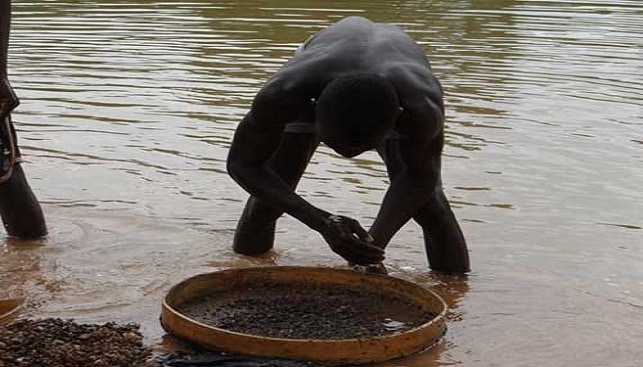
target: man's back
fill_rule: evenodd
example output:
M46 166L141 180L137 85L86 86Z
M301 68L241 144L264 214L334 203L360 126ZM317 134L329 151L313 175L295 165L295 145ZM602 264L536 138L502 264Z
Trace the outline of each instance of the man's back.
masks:
M395 63L415 63L428 68L429 63L421 47L397 26L385 23L374 23L363 17L348 17L314 35L304 46L302 54L308 58L327 58L353 65L361 71L368 70L378 72L382 64Z
M317 98L325 85L338 75L353 72L370 72L384 76L392 83L402 98L407 94L418 94L429 95L432 99L441 100L441 90L438 82L432 74L429 62L422 48L399 28L393 24L374 23L365 18L355 16L346 18L312 36L292 59L267 82L266 89L274 88L282 92L304 95L308 98Z

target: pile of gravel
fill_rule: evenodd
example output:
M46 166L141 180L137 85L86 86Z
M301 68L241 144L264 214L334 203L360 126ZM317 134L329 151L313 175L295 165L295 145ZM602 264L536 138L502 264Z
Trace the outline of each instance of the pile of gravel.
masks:
M21 320L5 325L0 325L0 367L54 366L67 367L135 367L154 366L147 361L151 356L150 348L144 347L138 325L134 324L119 325L111 322L102 325L90 324L79 324L71 320L50 318L38 320Z

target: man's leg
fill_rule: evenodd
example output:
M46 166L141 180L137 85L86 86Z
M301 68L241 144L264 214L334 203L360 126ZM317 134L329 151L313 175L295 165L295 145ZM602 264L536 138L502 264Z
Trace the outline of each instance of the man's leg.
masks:
M452 210L444 194L439 180L436 188L432 194L430 201L412 217L423 229L426 253L430 267L434 270L449 273L465 273L470 271L468 250L463 234ZM394 139L388 139L378 152L386 163L388 174L391 181L403 168L398 146L399 142Z
M234 252L247 255L256 255L265 253L272 249L274 241L274 234L276 221L283 212L252 196L248 200L237 227L233 243ZM315 133L292 133L284 132L279 146L268 164L285 182L295 189L308 163L319 143Z
M16 133L11 120L11 112L18 106L19 102L8 80L7 63L11 16L11 0L1 0L0 5L0 216L8 235L24 238L37 238L46 235L47 230L41 206L32 191L29 185L19 162L20 154L18 146Z
M0 216L8 235L23 238L36 238L44 236L48 233L43 213L40 205L29 185L22 169L21 165L17 163L13 167L12 173L6 182L0 183Z
M423 228L425 244L427 258L432 269L438 271L449 273L465 273L470 271L469 258L467 246L463 234L455 216L445 196L441 187L437 187L432 198L413 218Z

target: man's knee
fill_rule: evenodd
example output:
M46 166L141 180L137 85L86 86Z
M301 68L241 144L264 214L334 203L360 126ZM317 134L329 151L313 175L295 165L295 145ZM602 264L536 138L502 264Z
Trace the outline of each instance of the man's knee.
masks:
M259 255L267 252L272 249L274 240L274 232L276 224L276 220L281 214L281 212L253 198L250 198L238 223L235 233L233 243L233 250L237 253L245 255Z
M261 255L273 249L275 222L261 228L239 225L236 230L233 242L233 249L235 253L246 255Z

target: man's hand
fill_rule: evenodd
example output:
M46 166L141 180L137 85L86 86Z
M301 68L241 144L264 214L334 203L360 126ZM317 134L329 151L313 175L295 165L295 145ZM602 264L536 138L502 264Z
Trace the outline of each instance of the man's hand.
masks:
M321 234L334 252L338 254L348 261L360 265L365 265L379 263L384 260L384 250L372 244L373 240L366 230L362 228L358 221L344 216L331 215L327 225Z

